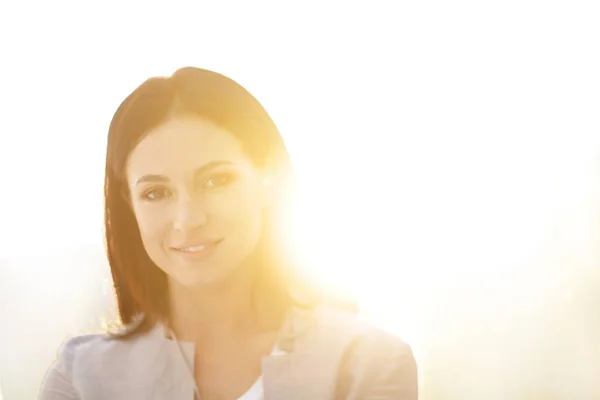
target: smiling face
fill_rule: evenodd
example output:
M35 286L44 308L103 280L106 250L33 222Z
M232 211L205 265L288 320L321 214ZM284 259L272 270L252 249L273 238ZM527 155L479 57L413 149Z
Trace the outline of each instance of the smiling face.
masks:
M148 133L130 154L126 168L126 175L131 204L140 230L142 242L150 259L172 279L181 285L190 287L218 282L228 277L249 258L258 245L262 228L262 217L266 198L263 185L263 172L255 166L243 151L241 143L233 134L201 118L189 117L174 117Z

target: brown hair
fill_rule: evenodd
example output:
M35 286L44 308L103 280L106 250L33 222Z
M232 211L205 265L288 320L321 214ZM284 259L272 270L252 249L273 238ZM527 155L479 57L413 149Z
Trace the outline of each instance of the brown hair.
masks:
M105 200L105 229L107 252L116 294L120 323L124 325L135 326L134 333L147 330L157 321L168 320L168 291L166 274L150 260L143 246L135 217L128 201L128 190L125 177L125 167L130 153L148 132L174 115L188 114L202 117L228 130L240 140L248 156L257 167L268 167L276 172L276 184L280 189L280 203L284 202L293 177L289 156L279 132L271 118L259 102L239 84L221 74L198 68L187 67L177 70L171 77L156 77L146 80L125 99L117 110L110 125L107 146L104 192ZM291 259L285 257L272 229L275 218L272 214L264 229L260 246L265 265L261 274L276 290L272 293L281 297L277 301L290 301L292 297L289 291L291 281L297 278L290 264Z

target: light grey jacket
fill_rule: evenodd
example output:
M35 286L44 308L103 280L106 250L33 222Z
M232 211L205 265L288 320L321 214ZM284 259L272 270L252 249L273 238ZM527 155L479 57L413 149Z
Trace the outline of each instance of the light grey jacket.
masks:
M325 400L336 399L367 400L417 400L417 368L410 347L391 335L363 322L354 314L325 307L319 307L313 310L295 308L289 312L277 345L286 354L268 356L263 359L262 366L265 400ZM68 340L61 350L59 357L49 370L42 385L38 400L194 400L194 382L174 341L166 337L160 325L130 340L115 339L105 335L93 335L81 336ZM185 356L193 366L194 344L180 341Z

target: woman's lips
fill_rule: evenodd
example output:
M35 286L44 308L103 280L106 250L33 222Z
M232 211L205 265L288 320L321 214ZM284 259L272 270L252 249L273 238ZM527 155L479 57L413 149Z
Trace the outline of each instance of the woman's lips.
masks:
M192 243L188 243L172 247L172 250L182 257L191 261L199 261L204 259L212 255L217 247L224 239L217 239L219 240L205 241Z

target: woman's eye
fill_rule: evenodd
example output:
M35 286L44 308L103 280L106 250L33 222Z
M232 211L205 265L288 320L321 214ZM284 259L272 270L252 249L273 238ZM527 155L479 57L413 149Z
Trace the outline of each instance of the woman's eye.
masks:
M225 186L229 184L235 180L235 176L230 173L220 173L222 174L217 174L210 177L204 181L202 185L202 189L212 189Z
M157 188L154 188L147 190L143 192L142 197L145 200L151 201L155 201L163 199L169 196L170 196L170 192L167 188L161 187Z

